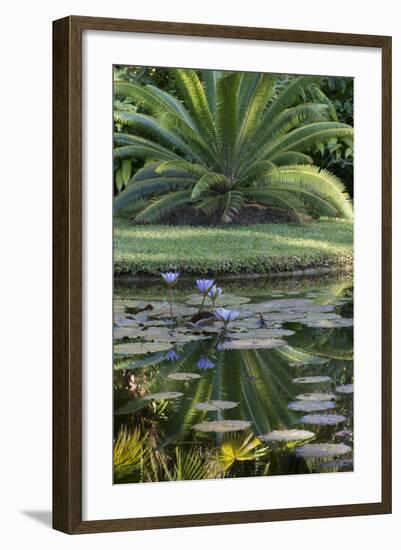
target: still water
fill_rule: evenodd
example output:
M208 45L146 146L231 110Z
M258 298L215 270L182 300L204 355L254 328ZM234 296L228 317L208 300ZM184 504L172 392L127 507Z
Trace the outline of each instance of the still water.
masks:
M223 291L214 303L208 296L204 301L193 279L180 279L170 295L162 280L116 283L114 297L114 482L125 483L232 477L353 471L353 298L352 277L285 279L219 279L215 281ZM235 313L225 327L221 308Z

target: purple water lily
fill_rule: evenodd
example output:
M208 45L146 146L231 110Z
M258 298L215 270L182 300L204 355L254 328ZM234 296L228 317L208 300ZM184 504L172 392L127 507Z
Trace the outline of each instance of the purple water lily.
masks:
M161 275L165 282L167 283L169 295L170 315L171 321L173 318L172 296L173 294L173 287L176 283L179 277L179 273L178 272L168 271L170 272L161 273Z
M225 328L227 327L228 323L234 320L239 316L240 312L237 310L231 310L223 308L217 308L215 312L215 316L221 321L224 323Z
M167 361L175 361L179 359L180 357L176 349L174 347L166 352L165 357Z
M196 281L196 285L198 289L202 294L206 295L212 288L214 284L214 280L212 279L197 279Z
M206 297L214 285L214 280L212 279L197 279L196 281L196 285L198 289L203 295L203 299L200 305L199 312L200 313L201 312L205 302Z
M212 299L213 302L222 294L223 290L221 287L217 287L217 285L215 285L209 290L208 295L208 297Z
M161 275L165 282L169 285L174 285L178 279L179 275L179 273L171 271L163 273L161 273Z
M213 368L216 366L211 360L206 357L201 357L198 362L197 365L198 368L202 370L205 370Z
M216 347L217 351L225 351L226 347L226 341L220 341L218 342Z

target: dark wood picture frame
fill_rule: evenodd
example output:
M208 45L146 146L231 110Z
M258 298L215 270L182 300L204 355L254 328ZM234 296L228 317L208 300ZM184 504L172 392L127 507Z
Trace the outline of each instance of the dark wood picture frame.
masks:
M381 36L273 29L114 19L71 16L53 22L53 528L71 534L276 521L302 519L380 514L391 513L391 37ZM81 199L81 110L82 30L96 30L258 40L380 48L382 53L382 496L380 502L285 509L261 510L159 517L82 521L82 390L81 386L82 370L82 245L81 238L82 222Z

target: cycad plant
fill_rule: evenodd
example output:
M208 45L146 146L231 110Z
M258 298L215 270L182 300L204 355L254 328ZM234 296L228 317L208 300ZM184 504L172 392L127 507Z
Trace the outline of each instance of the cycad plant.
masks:
M152 85L141 86L125 82L115 82L115 98L132 98L138 106L138 112L115 110L115 121L122 130L115 134L115 157L117 165L128 159L145 159L145 166L131 177L125 188L115 199L115 206L117 210L128 204L139 222L155 222L168 215L174 214L182 205L191 205L212 219L229 223L245 203L254 203L283 208L301 222L301 213L308 212L313 215L353 218L352 205L342 182L328 171L315 166L309 153L334 138L342 139L353 138L352 126L331 120L330 109L327 102L302 101L302 91L319 80L315 77L304 76L293 79L281 91L277 92L277 75L256 73L204 71L201 78L196 70L174 69L174 75L178 98Z

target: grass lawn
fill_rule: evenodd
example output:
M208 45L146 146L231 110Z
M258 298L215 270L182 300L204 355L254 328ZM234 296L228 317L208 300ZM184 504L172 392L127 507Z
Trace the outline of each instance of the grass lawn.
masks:
M352 265L353 257L353 222L346 220L315 221L303 225L277 224L265 224L249 226L204 227L143 225L134 225L128 221L116 218L114 230L114 270L116 276L145 274L154 275L169 269L178 270L183 273L200 274L263 273L293 271L301 269Z

